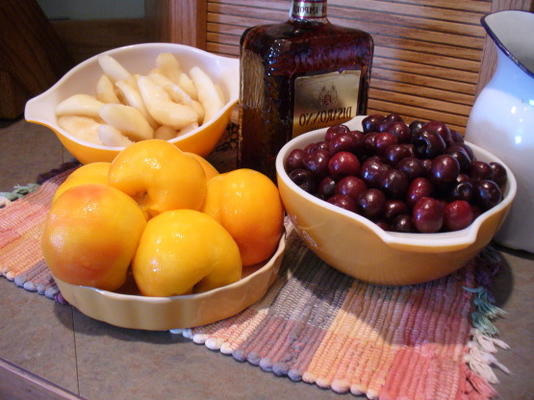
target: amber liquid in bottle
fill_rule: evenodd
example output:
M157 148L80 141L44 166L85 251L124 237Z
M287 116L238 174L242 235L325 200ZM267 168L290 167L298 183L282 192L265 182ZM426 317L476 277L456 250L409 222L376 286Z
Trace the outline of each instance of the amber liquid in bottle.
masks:
M308 131L345 122L357 115L366 113L369 81L373 52L373 40L369 34L360 30L330 24L326 17L326 1L308 0L293 0L288 21L284 23L255 26L246 30L241 37L240 133L238 159L239 166L258 170L275 179L275 157L282 146L293 137Z

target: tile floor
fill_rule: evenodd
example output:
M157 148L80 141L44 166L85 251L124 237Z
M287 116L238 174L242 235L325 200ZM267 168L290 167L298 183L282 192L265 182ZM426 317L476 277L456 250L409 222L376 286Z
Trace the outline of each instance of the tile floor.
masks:
M58 167L64 162L73 160L72 156L65 150L56 137L48 128L38 125L30 124L20 119L15 121L0 120L0 191L7 191L17 184L21 185L34 182L39 174Z

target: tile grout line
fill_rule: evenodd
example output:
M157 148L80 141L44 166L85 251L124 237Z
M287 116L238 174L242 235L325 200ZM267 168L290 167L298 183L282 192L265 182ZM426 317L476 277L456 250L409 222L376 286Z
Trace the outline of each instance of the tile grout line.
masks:
M75 322L74 307L70 305L69 306L71 309L72 326L74 347L75 365L76 381L77 389L77 393L81 398L80 388L79 375L78 368L77 347L76 339Z

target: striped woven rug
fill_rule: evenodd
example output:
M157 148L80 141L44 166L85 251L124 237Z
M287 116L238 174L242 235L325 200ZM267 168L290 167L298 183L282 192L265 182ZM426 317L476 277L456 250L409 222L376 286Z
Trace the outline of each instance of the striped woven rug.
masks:
M363 394L372 399L397 400L486 400L496 395L492 385L498 381L492 366L504 368L494 357L497 347L507 347L496 336L491 320L499 315L500 310L493 305L486 286L503 261L499 253L489 247L463 269L445 278L424 284L400 287L389 287L370 285L351 278L330 268L307 250L295 234L291 233L279 278L262 300L235 317L199 328L173 331L207 347L295 381L303 381L341 393ZM34 191L14 201L1 197L4 207L0 209L0 274L18 285L61 302L62 298L42 257L39 244L42 226L54 191L67 175L68 171L50 178Z

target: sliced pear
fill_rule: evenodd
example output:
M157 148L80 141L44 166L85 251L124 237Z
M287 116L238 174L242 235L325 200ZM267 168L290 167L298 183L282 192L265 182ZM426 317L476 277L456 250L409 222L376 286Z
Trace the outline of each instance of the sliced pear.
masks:
M156 64L157 68L162 74L166 76L174 82L178 84L179 77L182 72L181 66L178 61L173 54L169 53L160 53L156 59Z
M184 72L182 72L179 77L178 81L178 85L182 88L190 95L192 99L197 100L199 95L196 87L192 79Z
M101 107L99 115L108 124L122 132L130 139L136 141L154 138L153 137L153 129L139 110L131 106L119 104L106 104Z
M70 115L59 116L57 120L59 126L77 139L94 144L102 144L98 135L98 130L99 122L92 118L83 116Z
M180 65L178 61L175 56L170 53L162 53L157 56L156 61L156 65L160 72L176 84L178 84L182 89L188 93L191 98L197 100L198 98L197 90L194 84L189 76L182 70Z
M165 89L173 101L177 102L182 104L191 105L193 101L189 94L176 84L168 78L159 72L151 71L148 76L157 84Z
M154 120L148 112L145 105L141 95L136 85L132 85L130 82L121 80L115 83L125 101L126 104L138 109L145 118L152 128L157 128L159 124Z
M103 145L115 147L119 146L121 147L125 147L133 143L129 138L124 135L117 129L110 125L99 125L97 129L99 138Z
M106 103L102 103L93 96L85 94L76 94L66 99L59 103L56 107L56 114L60 116L63 115L74 115L91 117L95 118L99 118L99 109Z
M103 74L99 79L96 86L96 98L103 103L121 103L115 92L115 88L112 82L107 75Z
M168 126L163 125L161 126L155 130L154 134L154 138L158 139L167 140L171 139L177 136L177 131L174 129Z
M138 76L137 83L142 97L150 115L158 122L162 125L165 125L177 130L197 121L198 115L192 107L185 105L172 102L166 91L160 86L156 84L147 76Z
M185 92L182 88L160 73L155 71L151 71L149 75L153 82L164 88L174 102L187 105L192 107L196 111L198 115L197 121L200 125L202 123L204 116L204 110L201 104L197 100L193 100L186 91Z
M209 121L220 109L224 107L224 100L220 97L219 92L210 77L199 67L196 66L191 69L190 73L194 83L197 88L200 103L202 104L205 113L204 118L204 122Z
M128 80L132 81L133 78L129 71L122 66L116 59L109 55L104 54L99 56L97 60L101 68L108 77L114 82L124 80Z
M178 136L180 136L190 132L199 127L199 124L197 123L193 123L183 128L178 132Z

